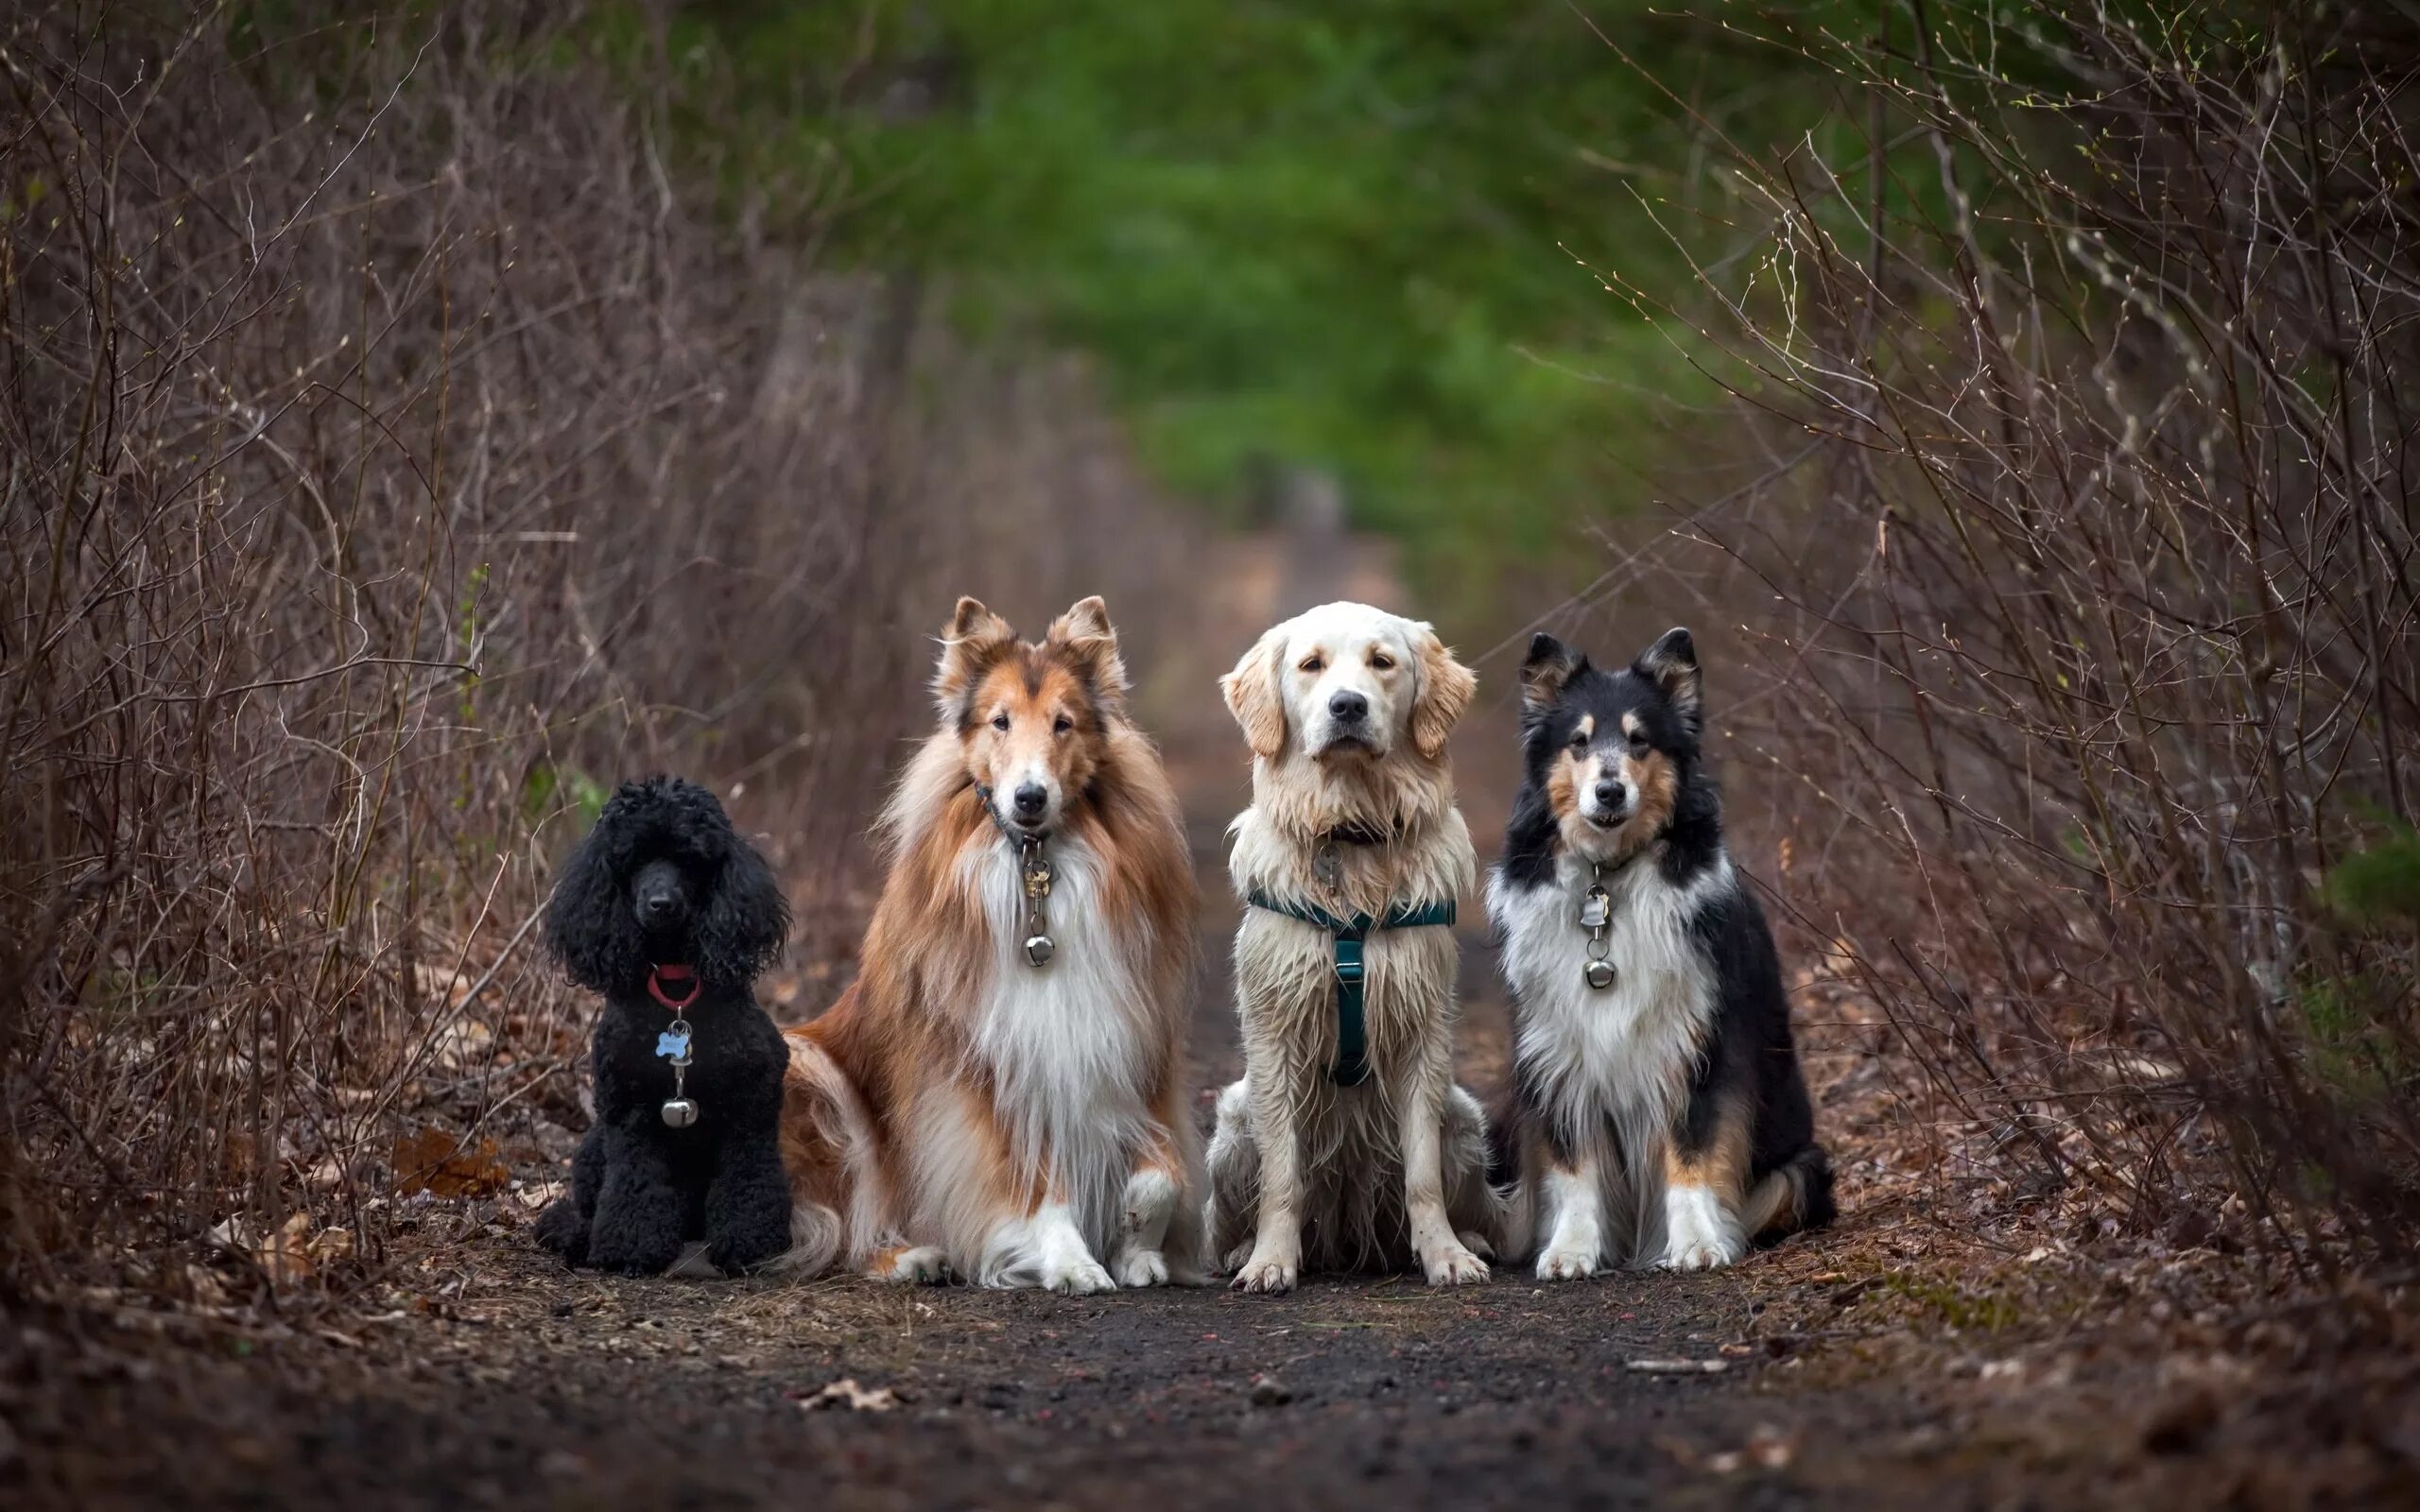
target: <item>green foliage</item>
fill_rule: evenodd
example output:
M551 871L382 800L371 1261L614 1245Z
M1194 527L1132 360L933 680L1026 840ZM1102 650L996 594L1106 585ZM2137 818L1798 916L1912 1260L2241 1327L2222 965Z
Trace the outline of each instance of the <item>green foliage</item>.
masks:
M764 0L684 12L670 49L715 100L690 122L735 199L769 182L817 185L844 257L938 273L969 330L1036 336L1092 352L1148 462L1167 484L1240 511L1254 504L1254 482L1285 467L1319 468L1341 478L1357 522L1409 539L1424 576L1475 581L1572 543L1574 522L1630 506L1656 455L1667 403L1711 397L1684 352L1598 277L1679 295L1690 278L1668 233L1718 245L1722 209L1692 164L1700 134L1684 109L1624 63L1564 0L1371 0L1338 7L1285 7L1231 0L872 0L864 7L801 7ZM1696 15L1619 0L1588 8L1595 24L1710 119L1795 135L1817 111L1806 65L1728 28L1713 7Z
M2331 906L2353 920L2368 923L2420 920L2420 833L2408 826L2398 826L2365 848L2341 861L2328 872L2323 890Z
M521 807L524 819L534 828L559 810L566 810L567 834L576 837L593 828L611 795L608 788L588 773L577 767L543 763L533 766L524 781Z

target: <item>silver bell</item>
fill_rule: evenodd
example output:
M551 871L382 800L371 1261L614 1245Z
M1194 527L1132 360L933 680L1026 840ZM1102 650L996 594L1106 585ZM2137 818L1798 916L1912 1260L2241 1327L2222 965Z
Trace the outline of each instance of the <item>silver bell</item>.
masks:
M693 1100L684 1097L668 1100L662 1106L661 1115L665 1124L673 1128L686 1128L695 1124L699 1115L698 1104Z
M1616 979L1616 971L1609 961L1593 959L1586 962L1584 968L1584 979L1591 988L1600 990L1610 988Z
M1048 963L1053 955L1055 948L1053 940L1047 936L1037 934L1027 938L1024 944L1024 954L1030 967L1039 968Z

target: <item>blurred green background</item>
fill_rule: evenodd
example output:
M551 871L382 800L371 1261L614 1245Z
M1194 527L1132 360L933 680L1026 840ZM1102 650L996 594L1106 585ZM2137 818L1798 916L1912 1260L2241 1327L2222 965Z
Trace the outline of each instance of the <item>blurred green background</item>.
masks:
M1514 564L1555 576L1583 571L1587 524L1637 508L1714 394L1681 327L1655 325L1599 275L1686 306L1690 254L1720 257L1728 221L1709 130L1771 143L1820 124L1823 96L1804 60L1750 38L1726 5L1659 10L1639 0L1371 0L1318 6L1228 0L872 0L859 6L712 3L678 12L670 44L701 115L689 122L735 203L783 182L811 213L824 258L927 276L959 326L983 339L1039 341L1089 353L1148 470L1175 491L1246 519L1306 469L1338 483L1354 524L1403 539L1412 576L1438 592L1479 588Z

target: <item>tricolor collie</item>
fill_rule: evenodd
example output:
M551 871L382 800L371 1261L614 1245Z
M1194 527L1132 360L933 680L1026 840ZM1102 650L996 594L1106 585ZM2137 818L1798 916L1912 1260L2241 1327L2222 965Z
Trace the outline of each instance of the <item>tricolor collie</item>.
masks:
M1487 894L1512 998L1517 1111L1506 1127L1522 1167L1515 1228L1534 1241L1540 1280L1582 1278L1613 1264L1701 1268L1729 1265L1753 1243L1826 1222L1833 1212L1829 1161L1813 1138L1810 1104L1795 1052L1774 943L1763 914L1725 855L1716 787L1700 762L1701 673L1689 633L1673 628L1626 669L1605 671L1550 635L1536 635L1523 668L1525 779Z
M1501 1243L1503 1207L1486 1180L1485 1120L1477 1103L1451 1081L1457 950L1450 927L1455 901L1476 879L1472 843L1455 801L1445 744L1476 684L1429 627L1355 603L1317 608L1267 632L1221 684L1253 750L1253 802L1232 825L1231 870L1246 905L1234 954L1247 1074L1219 1097L1210 1160L1212 1247L1244 1291L1286 1292L1303 1269L1395 1268L1415 1258L1432 1285L1482 1280L1489 1270L1478 1252Z
M795 1202L793 1266L819 1271L838 1260L888 1280L936 1280L945 1272L990 1286L1035 1286L1070 1294L1200 1280L1200 1177L1182 1053L1197 897L1174 797L1152 746L1125 714L1126 677L1106 609L1097 596L1079 602L1030 644L972 597L959 601L935 678L941 722L908 765L880 823L892 866L862 950L860 975L825 1015L793 1032L783 1143Z

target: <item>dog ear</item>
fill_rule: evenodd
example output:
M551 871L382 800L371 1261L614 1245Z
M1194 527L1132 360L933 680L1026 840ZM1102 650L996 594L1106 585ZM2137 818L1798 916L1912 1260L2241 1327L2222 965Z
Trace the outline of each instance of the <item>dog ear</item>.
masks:
M967 702L985 672L1015 644L1015 633L1009 624L972 596L959 597L952 621L942 634L942 648L932 688L944 724L957 724L964 719Z
M1411 713L1411 730L1415 746L1423 757L1434 761L1443 754L1450 732L1470 703L1477 690L1477 675L1456 660L1429 625L1423 623L1413 626L1413 638L1418 666L1418 690Z
M1634 669L1659 686L1691 733L1696 733L1702 722L1702 675L1692 638L1687 628L1676 627L1664 634L1638 658Z
M1070 661L1083 670L1100 702L1114 709L1121 706L1129 686L1115 631L1101 597L1094 594L1077 602L1050 626L1046 644L1063 648Z
M548 901L544 921L545 944L575 982L595 991L610 993L626 988L645 971L644 942L625 890L634 836L629 823L637 785L626 783L601 813L596 825L567 857Z
M1286 716L1278 680L1278 662L1288 639L1290 622L1271 627L1246 652L1231 672L1220 679L1219 684L1229 708L1256 757L1273 760L1283 752L1287 738Z
M719 871L694 931L695 967L707 981L737 986L748 984L779 955L787 938L790 918L787 904L777 879L760 853L735 832L725 830Z
M1552 707L1570 681L1587 667L1585 655L1548 633L1540 632L1534 635L1519 673L1525 712L1538 713Z

